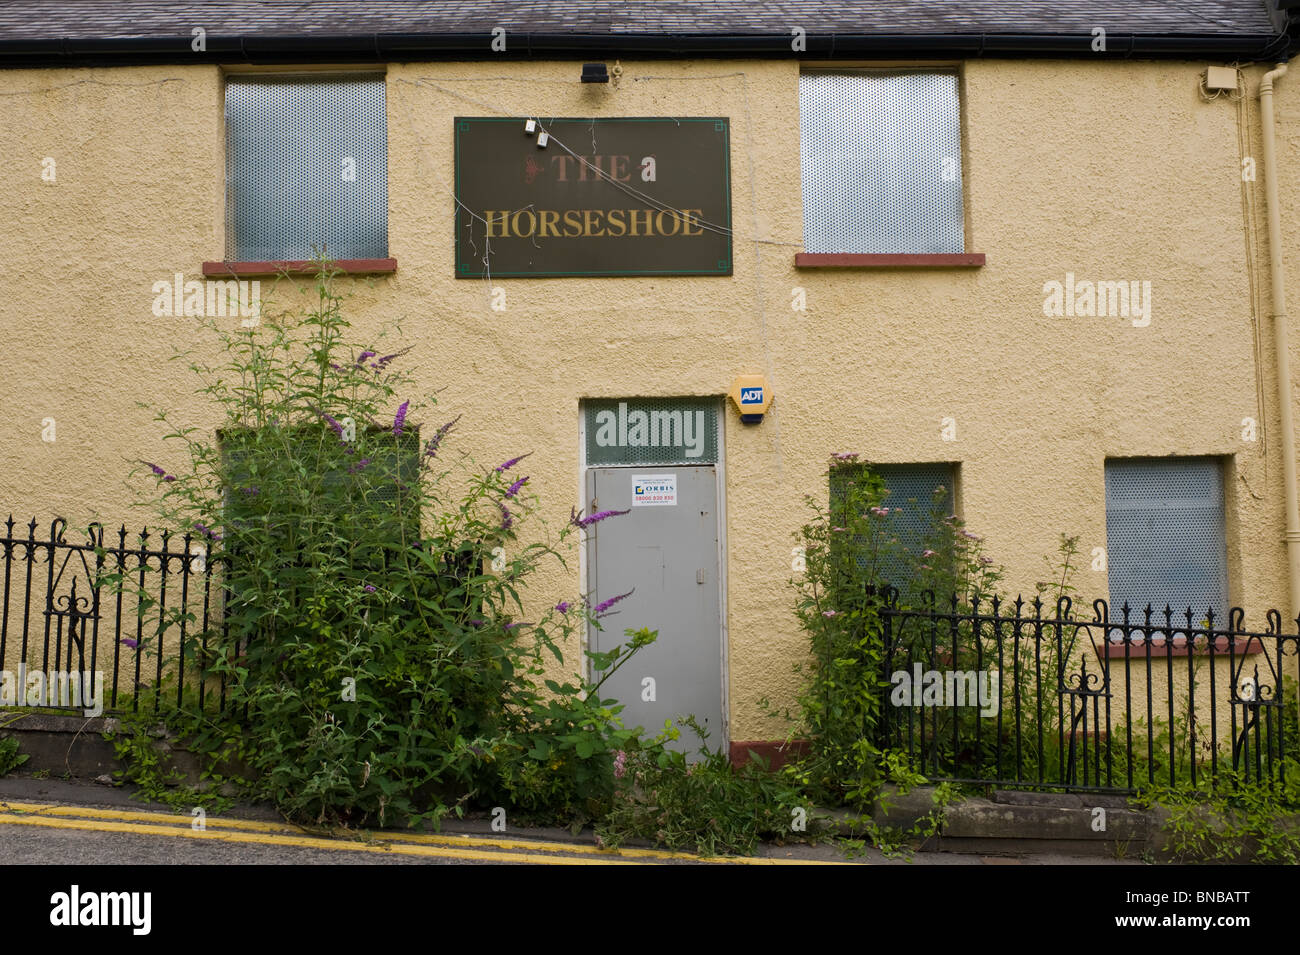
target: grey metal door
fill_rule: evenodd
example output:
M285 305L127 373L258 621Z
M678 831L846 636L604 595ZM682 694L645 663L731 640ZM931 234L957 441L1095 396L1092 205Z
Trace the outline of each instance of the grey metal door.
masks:
M662 731L665 720L692 714L707 731L710 750L726 749L723 705L717 491L715 467L641 467L591 468L587 474L587 511L630 510L627 514L602 521L589 528L587 542L589 600L594 605L631 590L633 594L615 605L589 634L589 647L603 653L626 641L625 628L658 630L657 642L639 652L602 687L601 697L613 697L625 706L621 715L626 726L642 726L653 736ZM694 754L701 746L701 740L685 727L674 748Z

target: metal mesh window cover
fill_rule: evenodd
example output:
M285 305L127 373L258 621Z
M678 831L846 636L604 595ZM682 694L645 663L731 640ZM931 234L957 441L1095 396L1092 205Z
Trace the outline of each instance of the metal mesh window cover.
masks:
M388 191L385 80L381 77L321 79L257 78L230 80L226 86L228 259L235 261L306 260L314 257L313 246L333 260L388 257Z
M815 253L960 253L964 251L964 212L961 161L961 126L957 75L948 73L884 71L806 72L800 78L800 119L805 249Z
M720 400L715 398L684 397L680 398L610 399L593 399L583 403L586 452L586 464L590 466L649 465L705 465L718 463L719 451L718 431Z
M1167 605L1185 621L1185 610L1192 609L1194 625L1203 619L1207 609L1213 608L1217 619L1224 619L1228 608L1222 464L1216 459L1108 460L1105 467L1109 593L1113 616L1119 617L1124 603L1141 612L1149 604L1161 613Z
M889 515L881 519L885 532L908 555L919 559L937 517L945 517L954 512L955 467L949 462L899 465L872 465L871 470L883 479L886 493L882 506L889 510ZM877 576L882 581L903 589L910 569L905 554L878 554ZM832 505L843 495L846 482L862 472L858 469L837 468L832 471L831 495ZM869 558L865 551L865 541L856 541L863 550L856 558L857 566L865 568ZM943 488L942 515L935 514L935 496L939 488Z

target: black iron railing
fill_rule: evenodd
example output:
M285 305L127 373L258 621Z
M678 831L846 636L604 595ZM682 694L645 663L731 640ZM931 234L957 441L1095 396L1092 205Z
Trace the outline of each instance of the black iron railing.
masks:
M210 675L214 637L237 658L247 646L246 637L234 643L225 610L231 603L230 553L210 553L204 536L127 530L108 532L98 523L70 536L65 519L53 519L47 536L38 537L36 519L23 527L7 519L0 546L0 706L37 707L73 713L159 711L172 708L226 710L235 690L225 676ZM448 593L457 593L457 581L472 577L482 560L482 542L464 542L457 550L443 554ZM381 571L395 555L385 551ZM88 702L82 688L89 684L93 695ZM102 681L102 692L95 692L96 680ZM417 539L414 548L430 546Z
M204 655L211 623L220 619L220 575L200 536L120 531L106 535L102 525L90 524L79 539L68 539L66 520L55 518L45 539L38 539L35 518L18 535L11 515L0 538L0 569L3 591L0 600L0 704L85 713L180 707L185 701L203 707L226 705L226 682L200 680L197 656Z
M1019 599L937 603L927 594L916 607L900 607L897 590L885 588L882 611L883 635L881 745L907 752L914 766L932 779L991 783L1012 787L1127 793L1151 786L1212 785L1229 772L1248 781L1285 778L1284 756L1297 756L1295 684L1300 628L1284 634L1280 614L1269 610L1265 631L1246 630L1243 611L1234 607L1222 621L1212 612L1134 611L1125 604L1116 620L1104 600L1094 601L1091 615L1077 615L1068 596L1053 605Z

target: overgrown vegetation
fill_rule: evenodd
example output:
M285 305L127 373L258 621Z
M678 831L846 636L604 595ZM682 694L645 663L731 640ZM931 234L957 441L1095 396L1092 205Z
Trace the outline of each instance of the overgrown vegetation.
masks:
M702 745L696 762L688 762L685 753L659 747L619 754L615 770L619 794L610 813L595 829L603 845L616 848L632 837L647 839L672 850L687 850L705 854L753 854L760 840L813 839L825 834L826 827L800 789L772 771L761 758L755 758L737 770L725 754ZM705 741L702 729L689 717L684 722Z
M1141 784L1137 801L1146 807L1162 810L1166 848L1176 861L1222 863L1254 862L1274 864L1300 864L1300 719L1293 704L1280 707L1281 735L1287 747L1284 753L1255 761L1249 753L1238 770L1221 761L1216 773L1208 760L1198 761L1198 781L1192 784L1185 757L1170 775L1167 755L1162 754L1155 770L1156 785ZM1175 719L1174 735L1179 739L1187 739L1196 718L1192 711ZM1296 700L1296 681L1285 678L1283 699ZM1161 727L1159 743L1167 743L1169 727Z
M525 610L523 586L546 563L563 560L568 540L607 515L578 516L559 530L522 536L538 505L524 469L527 452L487 467L454 448L459 417L420 429L436 402L414 398L402 351L385 355L352 339L325 269L306 316L266 314L256 326L233 331L208 323L223 348L221 363L190 362L201 381L199 393L225 413L220 430L173 425L170 414L158 413L176 452L164 462L139 462L165 524L185 530L185 545L215 564L224 596L224 626L199 634L191 618L184 657L197 663L210 686L224 680L228 704L223 714L191 715L177 730L209 764L237 755L256 794L275 803L289 818L318 825L435 821L449 813L503 805L524 816L589 820L606 812L614 793L613 752L636 748L637 733L620 725L618 702L600 697L600 684L654 634L640 632L613 653L592 656L594 678L556 682L547 675L564 667L562 647L609 609L577 599ZM149 732L124 733L135 773L155 795L174 780L164 766L150 764ZM126 589L137 585L121 573L105 580ZM175 617L158 621L160 635L181 622Z
M19 742L17 738L11 737L0 738L0 776L6 775L28 760L28 755L19 752Z
M971 619L971 610L989 607L1003 574L950 508L950 489L940 487L931 503L930 530L916 550L900 546L884 481L850 454L833 457L830 504L810 500L813 514L798 534L804 566L794 580L796 617L810 644L790 736L808 740L807 754L774 773L759 759L738 770L705 742L692 758L677 749L681 728L669 725L656 737L621 722L622 704L601 694L606 680L657 635L629 627L625 644L576 668L562 652L626 594L591 605L578 596L544 608L527 596L529 580L564 560L585 529L618 513L580 514L558 529L543 525L525 451L486 467L457 447L460 417L428 419L437 402L415 397L402 350L389 354L352 338L325 268L306 315L282 314L237 332L210 325L223 349L221 363L191 362L203 396L224 411L219 431L178 425L159 412L175 455L139 466L166 525L181 529L193 558L213 562L223 607L220 624L202 633L191 615L184 652L210 690L224 686L224 707L202 706L191 688L179 709L142 704L115 741L143 797L220 812L236 794L272 801L290 820L317 827L438 823L445 815L504 808L512 820L594 826L602 843L613 848L635 839L708 854L754 852L760 840L818 839L827 833L815 806L845 806L859 814L851 850L871 844L892 855L933 835L956 788L936 786L932 811L904 832L873 823L885 782L902 791L928 782L898 730L909 709L891 704L889 671L915 664L983 673L1042 674L1022 683L1018 758L1043 767L1060 758L1063 678L1078 649L1079 630L1061 626L1045 640L1013 639ZM994 779L1005 771L992 754L1012 738L1002 720L983 724L977 707L933 707L927 713L928 760ZM1079 539L1064 536L1039 592L1044 614L1072 621ZM1247 836L1259 840L1263 815L1279 806L1245 786L1230 796ZM1186 792L1165 794L1188 854L1208 846L1181 808ZM198 756L200 781L194 786L173 757L179 748ZM141 651L183 622L173 615L160 619ZM891 601L896 626L887 645L881 611ZM103 579L126 590L139 585L124 573Z
M1250 778L1229 769L1221 773L1215 787L1194 787L1189 784L1173 787L1155 787L1142 792L1139 799L1144 806L1162 808L1166 814L1163 823L1167 850L1177 862L1300 864L1300 762L1288 757L1283 780L1281 771L1264 779Z

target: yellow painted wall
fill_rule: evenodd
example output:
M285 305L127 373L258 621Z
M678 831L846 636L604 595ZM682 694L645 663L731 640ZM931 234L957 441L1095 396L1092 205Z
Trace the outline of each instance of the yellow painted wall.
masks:
M443 389L429 429L463 411L460 443L488 464L523 452L552 524L562 524L579 495L578 409L581 398L725 393L736 373L766 373L777 400L762 426L742 427L731 409L726 426L730 738L776 739L785 727L761 713L759 699L789 704L802 643L791 612L790 553L807 494L824 495L827 455L848 450L880 462L959 461L962 514L1019 591L1030 593L1061 532L1081 535L1084 548L1105 545L1104 459L1109 455L1222 455L1227 457L1230 596L1262 627L1265 608L1287 605L1280 465L1270 328L1263 314L1262 367L1254 341L1235 104L1198 98L1199 63L983 61L963 65L968 250L988 254L982 270L796 270L793 255L802 248L797 62L627 62L618 86L579 85L577 63L391 64L388 69L389 251L400 263L394 277L345 281L349 316L360 333L400 319L423 389ZM17 71L0 72L0 326L5 332L0 394L0 504L19 518L146 522L123 481L133 459L168 461L169 447L139 400L174 409L178 421L208 427L216 421L171 353L174 347L203 347L188 319L153 317L151 284L225 255L222 72L211 66ZM493 312L487 283L452 279L452 116L723 115L731 118L734 273L731 277L504 279L508 311ZM1045 318L1043 284L1069 272L1086 279L1151 281L1154 317L1145 329L1118 318ZM1278 84L1286 228L1300 229L1300 77ZM581 588L576 562L544 579L538 601L571 597ZM1261 180L1256 182L1257 253L1266 261ZM1086 572L1078 584L1091 596L1106 596L1105 574ZM1261 420L1264 441L1242 441L1244 417ZM1289 273L1300 282L1300 242L1288 246ZM956 418L958 441L940 441L942 417ZM57 441L40 440L45 417L57 419ZM286 304L295 293L263 284L264 294ZM806 290L807 312L791 310L793 288ZM56 160L57 181L42 181L42 158ZM1267 295L1267 271L1259 267L1257 296Z

